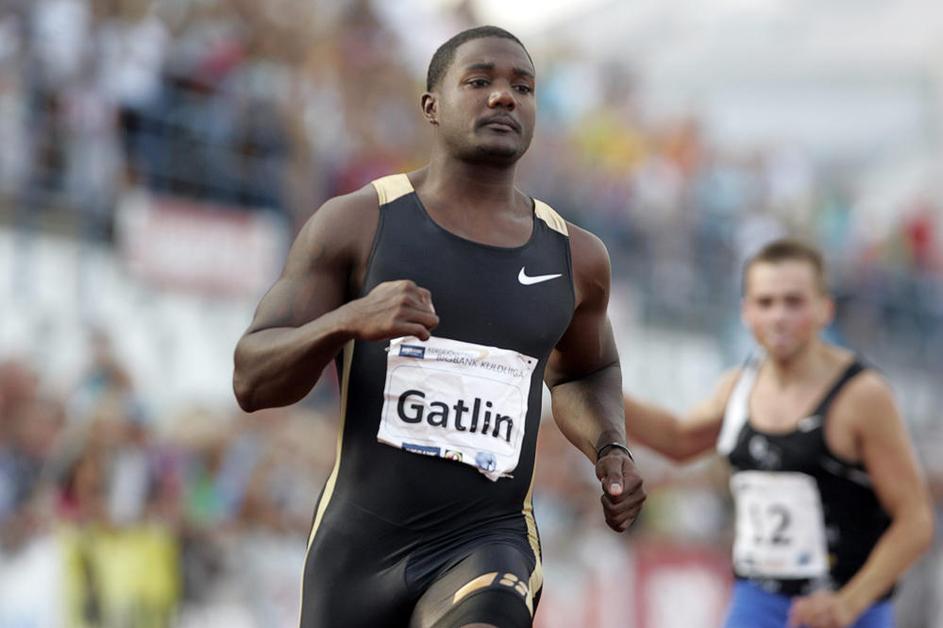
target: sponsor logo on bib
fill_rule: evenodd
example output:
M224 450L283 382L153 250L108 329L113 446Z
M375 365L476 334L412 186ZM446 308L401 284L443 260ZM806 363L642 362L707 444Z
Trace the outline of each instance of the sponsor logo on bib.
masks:
M411 443L406 443L404 442L402 446L403 449L409 452L431 456L439 456L440 452L440 447L427 446Z
M400 345L399 355L405 357L423 359L425 354L425 348L420 346L410 345L402 344L404 345Z

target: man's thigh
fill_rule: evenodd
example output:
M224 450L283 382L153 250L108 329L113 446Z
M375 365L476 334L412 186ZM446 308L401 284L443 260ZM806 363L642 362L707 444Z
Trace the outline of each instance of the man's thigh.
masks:
M462 626L475 623L512 628L526 628L531 626L540 591L531 591L532 576L536 567L533 556L511 544L496 543L477 547L430 585L417 603L410 622L411 628L441 628Z

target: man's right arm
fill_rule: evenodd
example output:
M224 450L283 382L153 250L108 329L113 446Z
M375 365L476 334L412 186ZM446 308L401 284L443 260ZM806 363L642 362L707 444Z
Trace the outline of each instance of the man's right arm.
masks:
M624 396L627 433L631 441L637 442L677 462L685 462L712 449L715 445L721 429L727 400L739 374L739 370L733 370L723 376L712 395L698 404L682 417L660 407L641 402L628 395Z
M233 385L237 402L246 411L291 404L303 398L315 384L324 368L350 339L378 340L412 334L425 339L439 321L433 312L429 292L408 281L387 282L379 285L365 297L354 299L360 290L378 221L378 199L371 185L357 192L330 200L309 219L292 245L282 274L260 303L249 327L235 349Z

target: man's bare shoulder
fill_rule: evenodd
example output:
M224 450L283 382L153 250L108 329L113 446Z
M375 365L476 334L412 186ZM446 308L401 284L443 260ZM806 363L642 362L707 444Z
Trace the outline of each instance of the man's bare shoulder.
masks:
M704 422L716 421L719 425L722 422L725 410L734 389L739 380L742 369L738 367L724 372L717 380L711 393L690 412L689 420L698 420Z
M365 240L372 241L379 214L378 194L371 184L369 184L353 192L333 197L324 202L307 220L298 235L297 242L305 248L312 250L325 247L336 250L346 249L351 245L361 243ZM375 229L368 229L372 224Z
M360 267L369 253L378 222L379 210L377 193L370 184L356 191L329 199L308 217L295 239L288 254L283 276L303 279L318 270L331 269L343 270Z
M309 224L316 221L329 223L335 226L348 225L357 225L359 221L376 216L379 210L379 201L377 192L373 184L368 184L355 191L333 197L324 202L308 219Z
M578 265L583 269L589 271L605 269L608 273L610 262L607 248L601 239L591 232L568 221L566 221L574 267Z
M893 391L888 381L878 372L869 368L850 380L836 401L837 409L844 411L851 417L859 417L863 419L869 419L889 414L896 414L895 404Z
M599 237L587 230L567 222L568 233L573 271L573 277L578 306L587 302L602 304L608 303L611 279L611 266L608 251L605 245Z
M722 398L725 403L733 391L742 373L742 367L736 367L727 370L718 378L715 390L718 397Z
M897 408L891 386L880 373L869 369L859 374L848 382L835 400L830 412L829 423L833 439L838 437L831 445L840 446L844 439L852 438L857 445L852 445L845 455L853 459L860 459L860 443L885 439L889 435L904 429L903 420Z

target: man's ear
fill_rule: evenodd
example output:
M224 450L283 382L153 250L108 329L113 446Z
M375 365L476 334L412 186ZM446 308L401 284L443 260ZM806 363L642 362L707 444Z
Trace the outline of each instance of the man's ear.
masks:
M433 126L438 126L438 99L437 94L430 92L426 92L422 94L420 104L425 119Z

